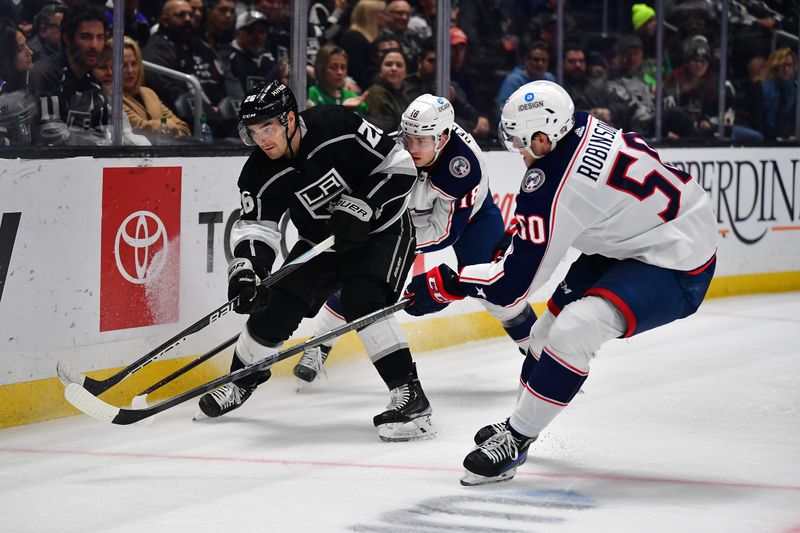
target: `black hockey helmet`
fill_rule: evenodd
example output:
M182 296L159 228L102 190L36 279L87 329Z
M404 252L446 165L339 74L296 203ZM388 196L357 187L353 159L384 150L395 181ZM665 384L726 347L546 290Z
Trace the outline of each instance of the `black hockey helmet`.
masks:
M288 112L293 111L297 116L298 110L298 105L292 90L280 81L275 80L267 84L260 83L253 86L242 101L239 112L239 131L241 139L246 145L251 146L255 144L246 126L263 122L272 118L277 118L284 128L288 128Z
M275 80L267 84L260 83L253 86L247 93L240 106L239 117L242 122L247 125L261 122L277 116L282 123L281 116L291 111L298 112L298 105L292 90L280 81Z

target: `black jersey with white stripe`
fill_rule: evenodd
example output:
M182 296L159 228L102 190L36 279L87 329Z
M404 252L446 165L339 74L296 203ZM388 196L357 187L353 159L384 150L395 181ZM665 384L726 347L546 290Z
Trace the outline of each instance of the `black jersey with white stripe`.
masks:
M231 237L234 255L238 257L254 257L269 270L279 250L280 234L278 222L287 209L300 237L316 244L330 235L326 225L331 215L331 205L344 193L364 200L372 207L371 233L400 232L398 221L406 211L410 192L416 178L416 170L410 155L390 137L358 115L340 106L317 106L300 113L300 148L293 158L270 159L260 148L255 148L243 168L238 182L241 196L241 220L234 226Z

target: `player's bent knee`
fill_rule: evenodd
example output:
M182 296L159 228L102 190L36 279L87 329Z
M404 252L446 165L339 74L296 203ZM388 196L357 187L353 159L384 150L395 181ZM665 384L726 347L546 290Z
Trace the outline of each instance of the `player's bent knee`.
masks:
M277 353L280 349L282 342L273 343L269 343L262 339L255 336L251 333L248 325L245 326L239 336L235 348L235 353L239 360L246 365L252 364Z
M404 348L408 348L408 341L404 331L397 319L393 317L388 318L372 324L358 331L358 335L365 347L370 358L373 363L398 350Z
M390 294L389 287L380 279L368 276L359 276L348 280L347 284L343 289L341 293L341 305L344 316L347 321L352 321L384 307L389 304Z
M289 338L298 326L303 318L310 312L307 304L295 296L279 289L273 289L269 309L265 312L252 314L247 322L249 330L255 338L262 339L268 344L275 345Z
M589 369L589 361L596 353L602 344L611 339L621 336L625 331L625 320L620 312L609 302L603 298L595 296L589 296L567 305L553 322L549 330L547 341L544 348L574 367L584 371Z

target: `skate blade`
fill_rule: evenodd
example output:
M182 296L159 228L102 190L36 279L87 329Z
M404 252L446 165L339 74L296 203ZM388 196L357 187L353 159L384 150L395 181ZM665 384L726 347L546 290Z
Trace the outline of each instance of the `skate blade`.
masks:
M433 427L430 421L430 416L423 416L408 422L400 423L389 423L378 426L378 434L380 439L385 442L404 442L418 440L425 440L435 438L438 434Z
M198 410L194 416L193 416L192 420L197 422L201 421L210 420L210 418L206 414L201 411L203 410Z
M516 475L516 468L513 468L498 476L493 477L489 477L478 475L466 470L459 483L463 486L479 486L509 481Z

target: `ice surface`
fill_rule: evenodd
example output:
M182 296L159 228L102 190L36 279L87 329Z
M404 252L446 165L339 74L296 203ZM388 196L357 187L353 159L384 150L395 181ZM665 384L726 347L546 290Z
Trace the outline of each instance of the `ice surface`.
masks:
M388 394L368 360L328 367L328 378L298 395L293 378L278 378L261 387L241 409L215 421L191 422L196 402L162 413L151 427L115 426L81 416L0 431L0 530L4 532L137 532L368 531L721 532L800 532L800 293L711 300L692 318L628 340L608 343L595 361L583 391L531 448L529 459L512 482L470 489L459 486L462 462L476 428L506 418L513 406L521 357L505 337L417 355L419 375L432 402L439 438L415 443L384 443L379 440L370 420L388 402Z

